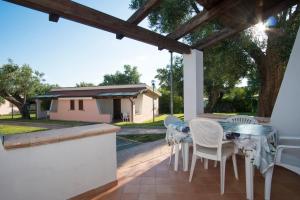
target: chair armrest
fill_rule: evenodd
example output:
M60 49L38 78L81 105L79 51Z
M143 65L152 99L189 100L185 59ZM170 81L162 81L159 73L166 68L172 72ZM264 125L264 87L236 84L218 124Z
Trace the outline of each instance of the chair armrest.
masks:
M282 151L286 149L299 149L300 152L300 146L290 145L279 145L278 144L276 153L275 157L275 161L276 163L280 163L281 159Z
M229 140L222 140L222 144L226 144L231 143L233 142Z

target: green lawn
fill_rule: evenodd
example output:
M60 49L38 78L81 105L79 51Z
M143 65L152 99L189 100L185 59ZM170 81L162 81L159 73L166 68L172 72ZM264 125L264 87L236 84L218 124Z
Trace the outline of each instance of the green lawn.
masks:
M165 114L155 117L155 121L153 123L152 119L141 123L122 122L119 122L115 123L115 125L123 127L141 128L151 128L160 127L164 127L164 123L163 125L164 120L168 115L166 114ZM212 113L214 114L228 116L239 115L243 115L254 116L257 114L253 113ZM175 114L173 115L183 120L184 120L184 114L180 113L182 114Z
M246 112L248 113L214 113L212 114L221 115L229 116L238 115L243 115L252 116L256 116L256 113Z
M115 125L123 127L134 127L147 128L164 127L164 123L163 125L164 119L169 115L165 114L163 115L162 115L155 117L155 121L153 122L152 120L148 120L144 122L140 123L122 122L115 123ZM175 114L173 115L183 120L183 114Z
M38 131L47 130L46 128L36 127L23 126L7 125L0 125L0 134L8 135L11 134L16 134L25 133L34 132Z
M44 119L36 119L36 115L35 114L31 114L31 119L22 119L20 114L16 114L15 116L14 114L14 118L11 118L11 115L2 115L0 116L0 120L12 122L12 121L17 122L30 122L34 123L49 124L53 124L71 126L78 126L91 124L93 124L89 122L71 121L56 120Z
M14 114L12 119L12 115L10 114L6 115L0 115L0 120L14 120L19 119L17 120L21 119L21 114ZM35 119L36 115L37 114L30 114L31 118L34 119Z
M157 140L163 139L165 138L165 134L138 134L134 135L125 135L119 136L117 137L124 138L135 141L143 143L156 141Z

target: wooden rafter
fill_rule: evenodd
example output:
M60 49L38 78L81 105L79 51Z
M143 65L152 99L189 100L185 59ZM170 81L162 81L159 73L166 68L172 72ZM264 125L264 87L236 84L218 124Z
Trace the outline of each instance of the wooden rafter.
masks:
M202 25L214 19L218 16L225 12L236 5L241 1L239 0L224 0L219 4L207 11L204 11L198 14L188 21L182 25L178 27L175 31L167 35L170 38L178 40L179 39L187 34L191 32L195 29L200 27Z
M132 24L138 25L142 20L146 18L154 7L158 5L161 1L162 0L148 0L137 10L128 18L127 22L131 23ZM121 39L125 36L121 34L117 34L116 37L117 39Z
M171 51L178 52L176 53L186 54L190 53L190 46L169 38L141 27L135 25L128 22L112 16L91 8L69 0L55 0L57 1L49 0L6 0L6 1L27 7L33 9L47 13L55 14L63 18L80 23L93 27L117 34L118 33L130 38L159 47L162 47Z
M300 0L284 0L272 7L262 12L258 13L257 12L258 16L254 16L251 20L246 23L243 23L233 29L227 28L225 28L220 31L215 33L208 37L203 39L196 43L192 45L192 48L202 50L210 47L225 39L234 35L254 25L260 21L258 20L265 20L270 16L273 14L277 13L290 7L300 2L298 1Z

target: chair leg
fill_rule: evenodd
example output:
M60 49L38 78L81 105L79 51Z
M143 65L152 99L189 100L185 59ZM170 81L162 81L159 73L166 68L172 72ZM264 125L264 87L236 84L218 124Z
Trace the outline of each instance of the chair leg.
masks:
M205 158L204 161L204 169L206 169L207 171L208 167L208 159Z
M225 187L225 178L226 162L226 157L222 157L221 159L220 166L220 181L221 191L221 195L225 194L224 193Z
M170 154L169 163L169 167L171 165L172 159L173 154L174 144L172 144Z
M234 154L232 155L232 159L234 170L234 172L236 180L240 179L239 178L238 175L237 164L236 159L236 155Z
M193 175L196 162L197 159L196 155L193 154L192 159L191 167L189 181L190 183L192 180Z
M178 171L178 166L179 152L179 144L175 144L175 157L174 170L177 171Z
M214 164L215 169L217 166L217 161L215 159Z
M271 192L272 177L274 168L274 166L270 168L270 170L269 168L265 174L265 189L264 194L265 192L264 196L265 194L265 200L270 200Z

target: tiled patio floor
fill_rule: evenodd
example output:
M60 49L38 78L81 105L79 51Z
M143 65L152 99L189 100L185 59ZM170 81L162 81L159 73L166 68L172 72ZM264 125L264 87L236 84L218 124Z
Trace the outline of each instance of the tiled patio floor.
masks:
M231 200L242 199L246 199L245 188L245 178L244 161L243 157L239 157L237 161L239 168L239 181L235 180L231 160L227 160L226 171L226 179L225 194L220 196L219 173L219 167L213 168L213 162L209 162L209 169L205 170L200 160L198 160L192 183L188 182L189 172L182 172L180 167L178 172L174 172L172 167L168 167L168 154L164 153L156 156L153 159L138 163L129 167L124 166L118 169L118 178L119 182L117 186L93 199L102 200L175 200L195 200L199 199L208 200L229 199ZM289 200L300 199L300 176L276 166L273 180L272 195L271 199L287 199ZM255 192L255 199L263 199L264 191L264 179L256 169L254 188Z

